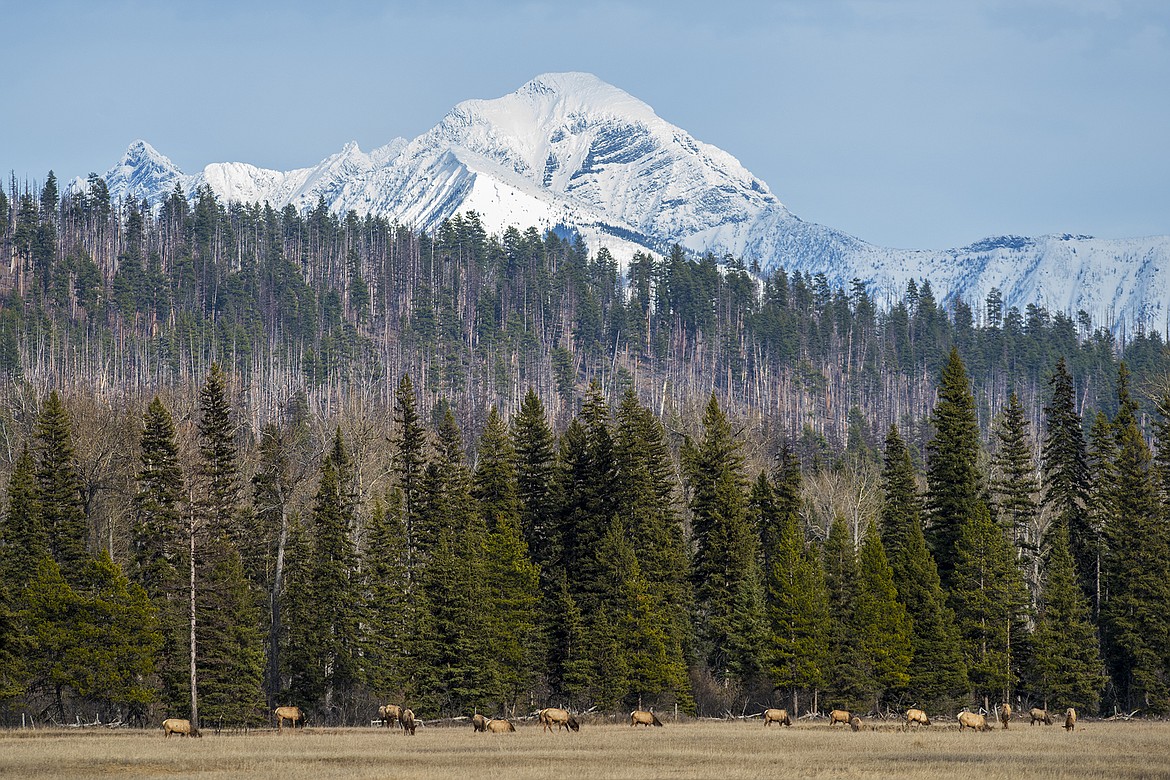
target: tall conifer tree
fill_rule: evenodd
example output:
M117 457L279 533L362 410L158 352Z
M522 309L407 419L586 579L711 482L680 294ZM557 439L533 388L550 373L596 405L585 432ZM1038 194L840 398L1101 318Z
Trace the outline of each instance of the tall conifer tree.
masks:
M81 481L75 461L70 420L62 402L56 391L52 391L43 403L36 427L36 467L37 499L50 553L60 566L68 581L75 582L88 555L89 529L81 497Z

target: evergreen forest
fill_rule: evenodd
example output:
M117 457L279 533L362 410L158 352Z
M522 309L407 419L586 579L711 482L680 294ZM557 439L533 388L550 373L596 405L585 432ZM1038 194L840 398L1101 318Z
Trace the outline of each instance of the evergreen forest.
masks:
M1170 350L1159 331L1125 333L1075 313L1007 307L995 289L984 301L936 300L928 278L880 300L860 282L833 290L824 276L748 267L730 257L636 254L624 271L605 249L592 253L564 230L486 233L473 212L426 232L373 217L219 202L209 189L175 193L162 204L114 203L97 175L84 193L60 190L51 171L43 184L0 187L0 721L116 720L145 726L175 715L220 728L266 723L274 706L298 704L315 724L367 724L381 702L405 703L423 718L522 713L550 705L610 713L640 706L713 716L784 705L799 714L836 707L864 712L1020 704L1155 716L1170 711Z

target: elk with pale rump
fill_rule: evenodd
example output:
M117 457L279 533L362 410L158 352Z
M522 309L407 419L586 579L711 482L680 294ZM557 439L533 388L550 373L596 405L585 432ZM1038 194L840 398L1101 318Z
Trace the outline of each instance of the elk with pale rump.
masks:
M303 729L305 724L305 716L303 712L299 707L293 706L288 706L284 707L279 707L274 710L274 714L278 721L278 733L282 731L285 720L289 721L290 727L295 728L299 727Z
M189 737L202 737L201 733L197 728L193 728L189 720L185 719L171 718L163 721L162 726L164 730L165 737L169 738L173 734Z
M486 731L493 733L507 733L516 731L514 724L505 719L491 719L486 722Z
M552 726L556 725L558 732L562 728L576 732L580 730L580 724L574 716L566 710L558 708L546 708L539 711L538 716L539 721L542 725L542 734L544 730L552 731Z
M851 714L849 711L839 710L831 710L830 716L830 728L838 723L844 725L849 724L851 718Z
M481 714L477 713L472 718L473 731L477 733L485 731L488 719Z
M400 723L403 729L405 735L415 735L416 723L413 711L409 708L404 708L400 714Z
M389 728L393 726L399 719L401 712L401 706L388 704L379 707L378 712L382 727Z
M924 725L930 727L931 723L924 710L912 708L907 710L905 720L904 728L908 730L911 726L918 727Z
M1030 711L1030 725L1035 725L1038 723L1043 723L1046 725L1053 725L1053 720L1047 709L1033 707Z
M1075 709L1070 706L1067 711L1064 727L1067 731L1074 730L1077 720L1077 713Z
M1009 723L1012 716L1012 709L1009 703L1004 702L998 712L998 718L1002 724L1002 728L1006 730L1009 728Z
M773 721L781 725L790 727L792 724L786 709L774 709L766 709L763 715L764 719L764 725L769 726Z
M663 727L663 724L652 711L635 710L630 713L630 725L634 726L638 725Z
M976 731L991 731L992 727L988 724L984 715L970 712L965 710L958 714L959 730L962 731L966 728L970 728Z

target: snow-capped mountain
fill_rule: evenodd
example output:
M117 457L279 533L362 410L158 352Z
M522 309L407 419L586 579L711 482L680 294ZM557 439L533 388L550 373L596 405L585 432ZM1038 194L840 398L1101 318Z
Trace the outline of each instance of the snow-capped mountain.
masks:
M268 201L275 207L312 208L321 197L336 212L374 213L428 229L457 213L476 210L488 231L498 232L509 226L574 227L592 247L606 246L623 260L640 248L662 249L676 242L693 251L729 254L763 266L825 273L835 285L847 285L853 277L867 282L880 300L900 295L909 279L929 279L939 299L956 295L977 304L996 286L1009 306L1035 302L1069 314L1085 308L1098 322L1140 322L1160 328L1166 327L1170 297L1170 236L1112 241L1079 236L1001 237L954 250L920 251L879 248L835 229L800 220L730 154L699 140L656 115L647 104L587 73L557 73L538 76L513 93L494 100L469 100L456 105L434 128L412 140L396 139L367 155L353 143L315 166L282 173L242 163L216 163L187 176L145 142L137 140L105 178L112 196L158 202L180 184L187 193L206 183L224 201Z

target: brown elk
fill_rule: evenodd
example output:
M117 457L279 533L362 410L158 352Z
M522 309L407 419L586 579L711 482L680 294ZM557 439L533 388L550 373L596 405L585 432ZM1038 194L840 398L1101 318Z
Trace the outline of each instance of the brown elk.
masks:
M1030 724L1034 726L1038 723L1043 723L1046 725L1053 725L1053 720L1048 710L1036 707L1033 707L1030 711Z
M481 714L477 713L472 718L473 731L477 733L485 731L488 719Z
M970 728L976 731L991 731L992 727L988 724L984 715L970 712L965 710L958 714L959 730L962 731L966 728Z
M998 712L998 717L1004 730L1008 729L1012 714L1012 709L1009 703L1004 702Z
M763 715L764 719L764 725L769 726L773 721L781 725L790 727L792 724L786 709L774 709L766 709Z
M838 723L844 725L849 724L851 717L851 713L848 711L833 709L830 714L830 728Z
M849 724L853 732L857 732L862 729L863 723L859 716L853 715L850 719Z
M663 724L652 711L635 710L630 713L630 726L643 725L648 727L652 725L660 728Z
M493 733L501 733L516 732L515 726L509 721L505 719L489 719L486 724L486 731Z
M189 720L185 719L171 718L163 721L162 726L164 730L165 737L169 738L173 734L189 737L202 737L201 733L198 729L193 727Z
M415 717L413 711L409 708L404 708L400 714L400 723L403 729L405 735L415 735L416 725Z
M922 709L912 709L907 710L905 720L904 728L908 729L912 726L919 727L923 725L930 726L931 722L926 714Z
M401 712L401 706L388 704L379 707L378 712L382 727L389 728L393 726L399 719Z
M1077 720L1077 713L1075 709L1070 706L1067 711L1064 727L1067 731L1074 730Z
M298 727L303 728L305 724L305 714L299 707L293 706L287 706L285 707L279 707L274 710L274 714L278 721L278 732L281 732L285 721L288 720L290 725L294 729Z
M544 730L552 731L552 726L556 725L558 732L562 728L576 732L579 731L580 725L574 716L566 710L558 708L546 708L539 711L538 716L539 721L542 725L542 734Z

